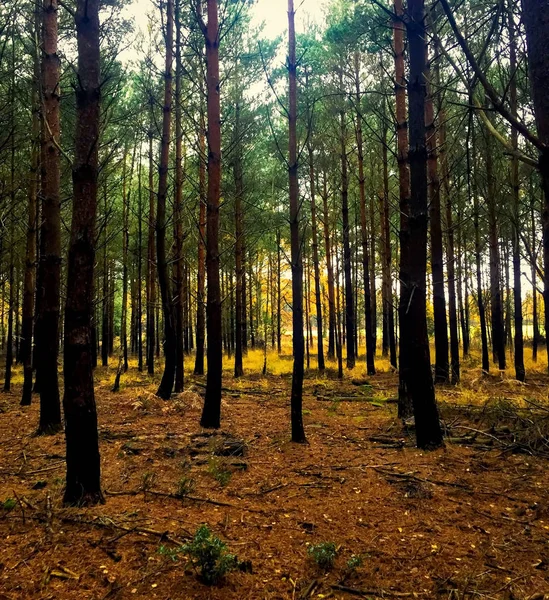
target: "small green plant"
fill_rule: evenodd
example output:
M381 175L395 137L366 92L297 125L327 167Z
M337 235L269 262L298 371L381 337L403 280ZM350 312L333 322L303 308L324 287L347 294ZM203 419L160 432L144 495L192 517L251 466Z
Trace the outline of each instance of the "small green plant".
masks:
M331 542L321 542L321 543L309 546L308 553L311 559L315 562L317 566L325 571L330 570L334 565L337 553L337 549L335 543Z
M351 572L355 570L363 565L363 560L361 556L353 554L347 561L346 564L346 571Z
M197 530L192 541L180 547L180 551L189 557L195 569L197 570L201 580L207 585L214 585L220 581L227 573L238 568L238 562L236 556L228 552L226 544L211 532L207 525L201 525Z
M227 467L226 463L218 457L211 457L209 461L208 468L208 472L215 480L219 482L222 487L226 486L230 482L232 475L231 471Z
M178 483L176 495L180 497L184 497L190 494L194 491L195 487L195 481L192 477L186 476L182 476Z
M1 507L6 511L10 511L14 509L16 507L17 503L15 499L13 498L6 498L5 500L1 502Z
M142 477L141 490L145 493L153 488L156 482L156 472L145 472Z

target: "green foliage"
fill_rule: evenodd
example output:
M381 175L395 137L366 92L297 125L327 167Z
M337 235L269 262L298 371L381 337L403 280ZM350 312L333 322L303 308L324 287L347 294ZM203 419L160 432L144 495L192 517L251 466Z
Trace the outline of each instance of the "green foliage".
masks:
M313 560L318 567L325 571L330 570L334 565L337 553L337 549L335 543L331 542L321 542L317 544L311 545L308 549L309 557Z
M194 491L195 485L195 481L192 477L186 476L182 476L178 483L176 495L180 497L184 497L190 494Z
M227 467L226 463L221 459L217 457L212 457L209 461L208 468L208 472L215 480L219 482L221 486L226 486L230 482L232 475L231 471Z
M228 552L226 544L211 532L207 525L201 525L197 530L192 541L180 547L180 551L190 557L193 565L198 572L201 580L207 585L215 585L229 572L235 570L238 566L238 562L236 556Z
M361 556L353 554L347 561L346 564L346 569L349 573L350 572L355 570L363 565L363 560Z
M17 503L15 499L13 498L6 498L1 504L2 508L6 511L10 511L14 509Z

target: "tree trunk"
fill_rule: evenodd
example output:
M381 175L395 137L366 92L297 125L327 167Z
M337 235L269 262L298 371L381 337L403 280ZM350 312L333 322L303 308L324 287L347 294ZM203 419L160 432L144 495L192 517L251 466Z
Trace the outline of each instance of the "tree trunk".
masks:
M317 342L318 370L322 372L325 368L323 340L322 298L321 297L321 281L318 242L318 230L316 210L316 192L314 162L314 156L312 144L308 142L309 169L310 197L311 213L312 254L314 270L315 298L317 330Z
M198 256L197 279L197 303L196 326L196 349L194 374L199 375L204 375L205 322L205 289L206 267L206 209L207 205L206 198L206 149L205 120L203 102L201 97L200 109L199 152L199 205L198 228ZM201 0L197 3L201 6Z
M362 261L364 296L365 324L366 356L367 375L375 375L375 345L372 320L372 303L370 283L368 237L367 222L363 144L360 74L360 54L357 50L354 55L355 81L356 123L356 134L358 158L360 205L360 225L362 249Z
M25 266L23 290L21 360L23 365L24 379L21 403L23 407L31 404L33 379L32 344L34 320L33 316L34 308L35 279L36 265L37 204L40 181L39 177L40 125L40 115L41 111L39 91L40 87L39 41L40 19L40 10L37 4L34 10L34 34L33 61L34 73L32 98L33 102L32 111L32 136L31 165L29 177L28 208L26 238Z
M60 153L59 149L60 129L59 107L60 91L60 62L57 52L58 30L58 0L44 0L43 9L42 66L42 83L43 129L41 164L42 178L42 205L40 271L37 293L39 297L36 328L37 346L37 368L40 385L40 417L38 433L54 433L62 428L58 377L59 329L61 269L60 208Z
M546 344L549 358L549 307L549 96L546 92L549 88L549 55L547 51L547 40L549 36L549 0L522 0L523 14L523 20L525 28L528 53L529 76L532 93L538 136L543 146L539 155L539 167L544 197L544 202L542 212L544 280L544 291Z
M408 6L409 20L406 24L408 33L410 56L409 101L409 154L411 182L410 206L408 222L409 231L408 254L407 260L409 280L402 282L403 304L408 307L402 316L401 335L407 345L405 371L406 383L413 402L418 448L433 448L442 445L442 436L431 370L426 314L427 210L427 159L425 117L426 84L425 75L426 41L424 0L409 0Z
M219 428L221 415L222 359L222 309L220 288L219 221L221 172L221 122L219 80L219 37L217 0L207 0L207 8L208 22L205 30L207 71L208 163L207 214L206 255L207 283L207 359L208 365L206 395L201 420L201 426L209 428Z
M237 378L243 376L243 350L242 346L244 332L243 327L242 308L243 292L243 275L244 271L242 258L244 241L243 238L243 224L242 203L244 191L243 181L240 138L241 134L240 129L240 103L237 101L236 108L235 135L235 156L233 166L233 171L235 186L235 262L236 288L236 298L235 317L236 323L234 376Z
M431 259L435 340L435 383L447 383L449 379L448 336L444 283L442 228L441 219L440 182L438 173L437 134L434 111L433 90L434 86L429 74L427 75L428 89L425 118L426 124L426 140L428 156L428 178L430 209ZM427 74L431 70L427 68ZM435 60L439 57L435 56Z
M162 379L156 394L161 398L166 400L170 399L173 388L176 368L176 327L171 286L171 282L168 271L168 261L166 247L166 204L168 185L169 151L171 127L172 99L173 30L174 26L174 7L173 0L166 0L166 54L164 80L164 93L162 135L161 139L157 204L156 235L157 264L158 278L161 295L164 324L164 346L165 364Z
M289 78L289 109L288 113L289 129L289 159L288 163L289 181L291 257L292 287L293 360L292 386L291 393L291 419L292 441L298 443L306 442L302 413L302 401L304 370L303 304L303 274L300 223L300 214L297 143L297 69L295 27L295 13L293 0L288 0L289 46L287 69Z
M155 350L156 328L155 317L156 295L156 280L155 265L156 261L155 242L156 217L155 212L154 177L153 130L154 117L153 112L153 104L154 100L151 92L150 105L150 121L148 134L149 140L149 171L148 175L149 193L148 235L147 250L146 294L147 311L146 320L146 352L147 370L149 375L154 375Z
M440 160L442 172L442 186L445 202L447 241L448 308L449 312L450 342L450 380L453 385L460 382L460 368L458 322L456 295L455 249L452 203L450 188L450 171L447 156L446 123L446 112L442 106L439 111L439 132ZM440 90L440 77L437 75L437 86Z
M176 0L175 7L176 42L175 101L175 179L174 202L174 287L174 313L176 346L175 350L176 360L174 390L176 394L184 391L184 304L186 304L184 292L183 227L183 203L182 199L184 171L183 162L184 158L182 150L183 140L181 94L182 64L181 15L181 0Z
M503 316L503 307L501 287L501 264L499 244L499 238L495 191L495 180L493 170L492 150L487 132L484 132L486 157L487 195L486 201L488 212L490 266L490 280L491 314L492 336L494 356L497 360L499 370L505 370L506 366L504 325Z
M520 234L520 191L518 151L518 133L515 128L511 128L511 140L512 146L516 153L511 159L511 166L512 208L513 213L512 222L512 252L513 274L514 322L514 362L516 379L523 382L525 377L523 329L521 271ZM517 67L516 44L517 44L512 6L510 6L508 12L508 21L510 44L510 72L512 77L509 88L511 113L514 117L518 117L517 83L516 79Z
M405 27L402 20L404 13L402 0L394 0L394 7L395 17L393 24L393 31L395 62L395 78L396 88L395 93L396 113L397 157L399 176L400 244L400 253L399 276L401 291L399 298L399 322L401 327L402 321L406 318L407 306L404 302L403 285L407 285L410 279L408 262L409 252L409 229L410 175L408 161L408 137L406 97L406 78L404 56ZM407 388L406 379L407 341L403 339L401 329L399 339L399 376L398 417L407 418L411 416L413 412L412 400Z
M78 86L76 92L76 119L75 158L73 166L73 211L68 261L67 286L67 301L65 309L64 368L65 391L63 401L65 421L67 467L64 503L71 505L95 504L103 501L100 485L100 460L98 440L97 417L94 390L91 342L91 323L93 311L93 279L95 252L99 135L100 129L100 48L99 0L78 0L75 18L78 48Z
M329 328L328 360L334 360L336 355L335 351L336 339L336 324L335 301L334 278L330 224L330 216L328 208L328 201L327 178L326 171L323 172L323 191L322 195L323 203L323 220L324 236L328 283Z
M351 269L350 229L349 220L348 193L348 172L346 142L346 131L345 112L343 107L340 114L341 188L342 214L343 240L345 292L345 311L346 337L347 341L346 346L347 357L346 362L347 369L353 369L355 365L354 322L354 302ZM340 77L340 87L343 93L343 70L341 66Z

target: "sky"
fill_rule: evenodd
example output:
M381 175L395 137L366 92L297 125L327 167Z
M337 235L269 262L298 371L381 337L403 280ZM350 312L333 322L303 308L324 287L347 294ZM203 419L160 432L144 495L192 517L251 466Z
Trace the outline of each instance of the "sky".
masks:
M287 0L256 0L252 8L253 22L254 27L265 21L265 37L272 39L287 32ZM328 0L295 0L296 16L296 29L298 33L302 32L312 23L321 23L323 19L324 7ZM126 14L135 20L136 29L144 29L146 25L146 15L155 9L152 0L133 0L126 10Z

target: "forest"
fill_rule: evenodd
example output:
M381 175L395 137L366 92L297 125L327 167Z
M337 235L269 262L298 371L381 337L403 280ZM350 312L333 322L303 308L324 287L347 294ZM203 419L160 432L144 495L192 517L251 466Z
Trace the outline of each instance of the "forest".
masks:
M543 600L549 596L549 168L549 0L10 0L0 4L0 362L0 599L200 599L413 598Z

